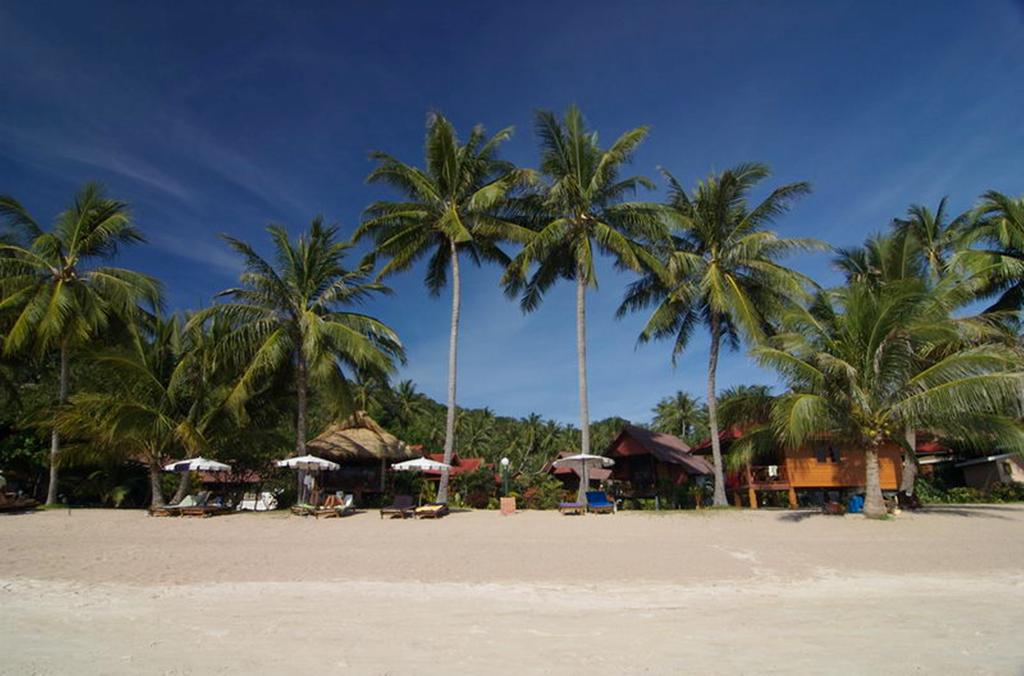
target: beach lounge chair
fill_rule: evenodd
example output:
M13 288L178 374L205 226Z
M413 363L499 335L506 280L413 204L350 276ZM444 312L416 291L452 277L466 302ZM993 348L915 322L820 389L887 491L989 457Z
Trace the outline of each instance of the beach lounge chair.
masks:
M615 506L614 502L610 501L607 496L603 491L588 491L586 495L589 512L598 513L615 513Z
M379 510L382 520L386 514L392 518L396 517L407 518L414 515L415 504L411 495L396 495L392 504Z
M193 505L183 506L179 503L178 511L182 516L203 518L231 513L235 510L231 506L227 505L221 497L211 498L211 494L208 490L196 495L196 504Z
M441 518L449 513L449 509L447 503L433 503L417 507L414 511L414 516L418 518Z
M31 498L21 497L12 494L10 495L0 492L0 511L9 512L28 511L34 509L38 506L39 502Z
M561 502L558 508L560 513L564 515L571 514L584 514L586 509L586 504L581 502Z
M204 504L210 493L206 492L202 492L198 497L190 494L186 496L179 503L166 505L162 507L151 507L147 510L150 516L163 517L168 517L179 516L182 514L181 509L188 507L195 507Z
M335 495L329 496L325 501L324 505L315 509L313 513L316 518L328 518L345 516L354 513L354 496L351 494L346 494L339 492Z
M291 511L292 514L298 516L308 516L315 515L317 509L315 506L305 503L300 503L292 506Z

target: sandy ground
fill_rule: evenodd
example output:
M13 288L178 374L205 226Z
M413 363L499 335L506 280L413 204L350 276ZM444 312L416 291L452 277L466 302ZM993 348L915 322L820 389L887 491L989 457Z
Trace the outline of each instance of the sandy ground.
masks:
M440 521L382 521L374 514L318 521L278 513L235 515L210 519L155 519L136 511L79 510L0 516L0 674L182 674L349 673L357 674L618 673L1024 673L1024 646L1018 634L1024 620L1024 508L1011 505L934 508L887 522L770 510L571 517L539 512L503 517L493 512L456 513Z

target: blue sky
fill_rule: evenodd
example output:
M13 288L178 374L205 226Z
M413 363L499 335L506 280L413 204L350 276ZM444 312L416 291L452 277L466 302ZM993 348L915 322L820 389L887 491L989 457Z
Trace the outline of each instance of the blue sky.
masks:
M576 101L606 142L629 127L650 124L651 135L636 157L634 170L654 178L663 165L689 186L706 174L749 159L768 162L776 172L770 183L809 180L815 191L777 225L782 234L820 237L836 245L854 245L916 201L932 206L947 193L958 210L967 208L984 189L1024 193L1024 3L988 2L813 2L361 3L3 3L0 11L0 192L15 195L40 218L49 220L84 180L101 179L113 194L130 202L151 243L123 254L121 262L163 279L170 309L197 308L234 281L240 266L216 235L226 232L265 246L264 225L279 221L297 233L319 212L351 232L366 204L387 192L364 184L371 148L419 163L427 110L443 110L463 131L479 121L492 130L513 124L517 131L505 157L531 167L538 156L530 125L535 108L561 109ZM466 273L460 361L460 402L518 416L533 411L570 423L577 415L572 288L556 287L539 311L526 317L498 290L499 269L485 268ZM630 278L604 265L588 309L591 417L618 415L643 422L658 399L678 389L703 394L708 344L699 338L673 371L667 343L635 347L641 316L616 321L612 315ZM391 279L397 294L370 307L398 330L409 351L404 373L434 398L443 398L449 299L427 297L419 270ZM739 353L724 356L719 384L773 381ZM796 259L792 264L826 283L835 281L824 254Z

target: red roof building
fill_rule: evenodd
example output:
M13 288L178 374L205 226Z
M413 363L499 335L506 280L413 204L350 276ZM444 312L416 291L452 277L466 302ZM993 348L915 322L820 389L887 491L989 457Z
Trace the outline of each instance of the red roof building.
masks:
M481 458L461 458L456 452L452 458L449 476L451 478L476 470L482 467L491 467ZM444 462L444 453L435 453L426 455L427 458L438 462ZM435 479L439 479L441 475L441 471L424 471L423 475L428 478Z

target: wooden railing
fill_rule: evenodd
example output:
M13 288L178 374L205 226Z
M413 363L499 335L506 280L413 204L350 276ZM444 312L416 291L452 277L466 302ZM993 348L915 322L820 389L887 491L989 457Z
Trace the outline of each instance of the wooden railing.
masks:
M745 471L741 474L746 484L784 484L788 483L788 478L785 465L759 465L759 466L749 466L749 473Z

